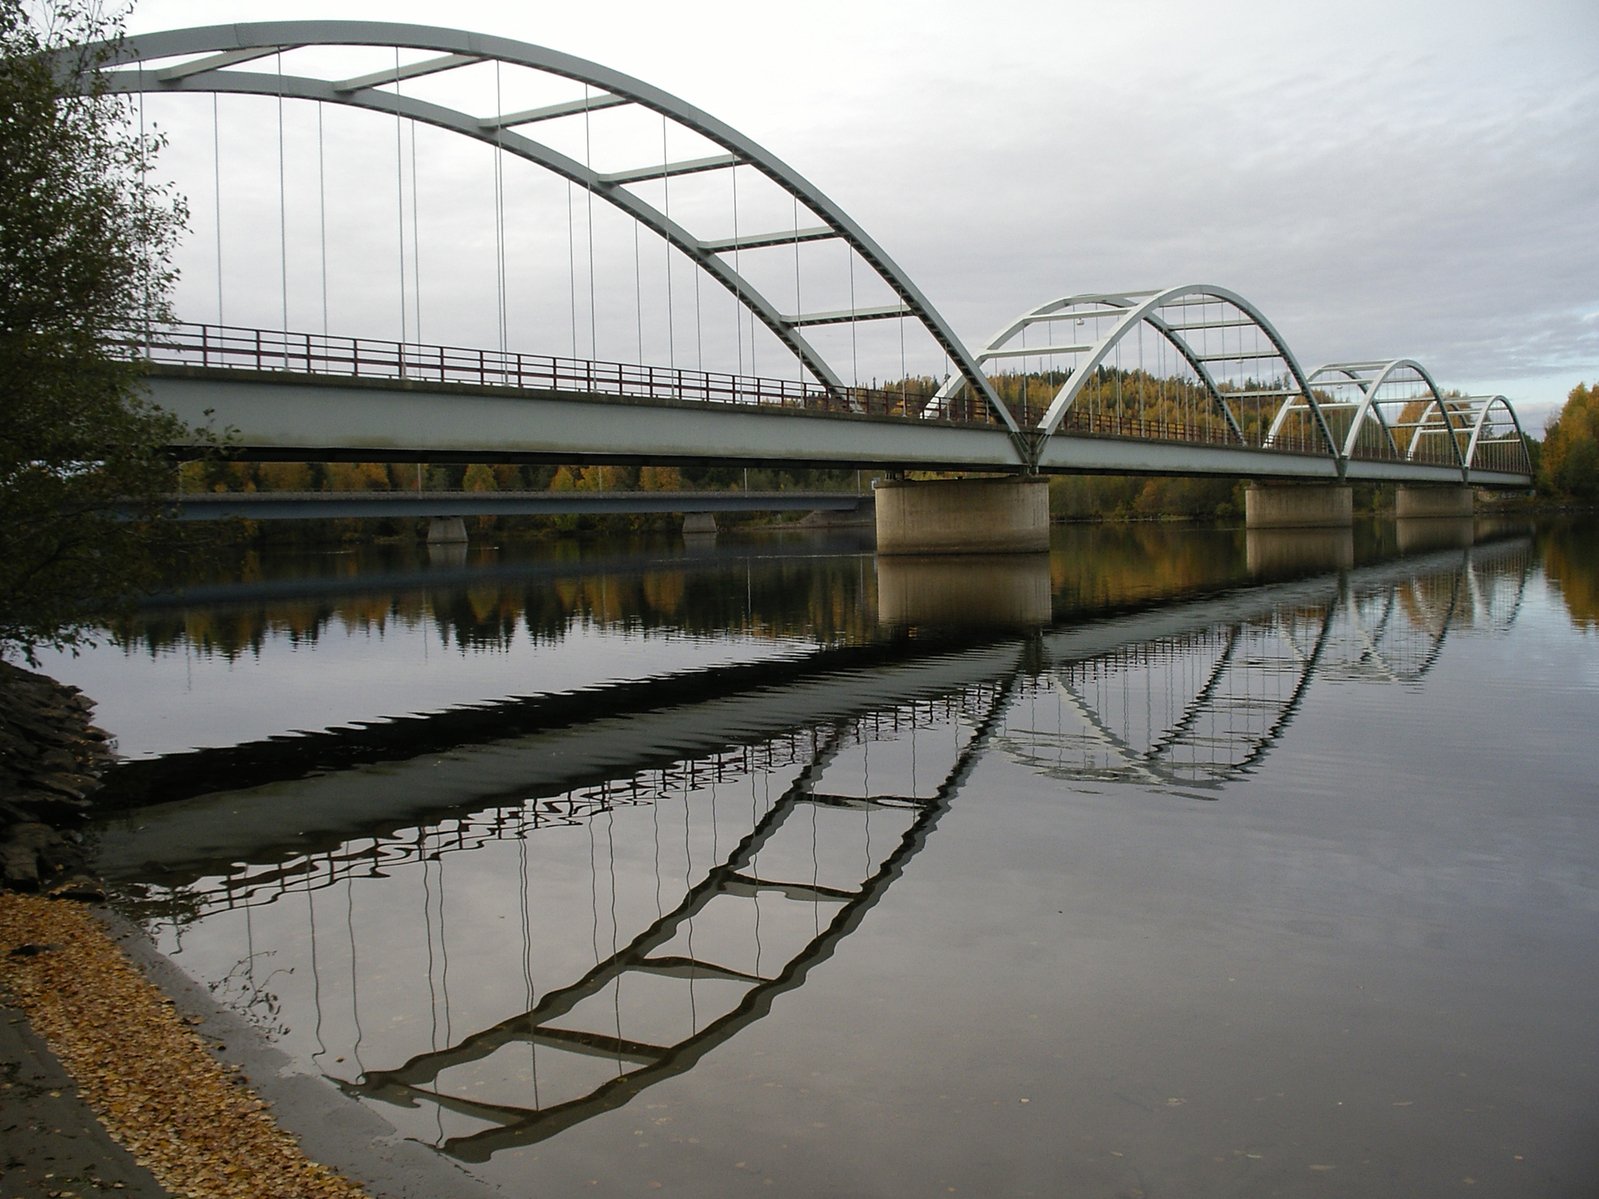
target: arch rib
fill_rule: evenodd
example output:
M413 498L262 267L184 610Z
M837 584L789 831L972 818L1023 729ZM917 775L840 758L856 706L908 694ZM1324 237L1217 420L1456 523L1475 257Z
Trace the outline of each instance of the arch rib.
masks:
M1256 307L1234 291L1213 285L1193 284L1164 289L1078 294L1053 299L1020 316L998 331L976 357L980 365L1002 358L1071 353L1075 358L1069 378L1052 400L1033 432L1040 439L1057 432L1074 402L1120 342L1143 323L1148 323L1189 366L1237 443L1247 444L1248 439L1229 398L1230 393L1220 387L1205 355L1191 344L1183 327L1160 316L1160 310L1176 303L1225 303L1243 315L1220 322L1207 323L1204 327L1255 328L1272 348L1264 355L1281 360L1294 388L1283 392L1283 400L1264 444L1270 447L1296 397L1310 411L1328 456L1338 458L1337 447L1297 359L1279 333ZM1010 346L1011 341L1031 325L1069 318L1073 309L1082 309L1085 316L1116 320L1110 331L1085 344L1053 344L1040 347ZM931 407L945 402L961 384L952 378L939 390Z
M1524 469L1531 475L1531 463L1527 448L1526 437L1514 408L1504 395L1468 397L1468 401L1480 406L1473 424L1465 457L1468 469L1476 466L1476 454L1483 443L1482 438L1495 408L1502 408L1510 420L1518 450L1518 457Z
M1360 436L1368 421L1375 421L1395 456L1414 462L1425 434L1442 431L1449 440L1454 465L1465 472L1466 461L1455 424L1455 412L1426 368L1411 358L1398 358L1386 361L1328 364L1317 368L1310 376L1313 383L1319 381L1336 386L1354 386L1361 392L1361 397L1345 438L1342 453L1345 461L1355 456ZM1425 398L1426 404L1413 425L1407 445L1401 450L1392 424L1383 410L1383 404L1411 404ZM1406 371L1426 388L1426 396L1399 400L1385 399L1380 395L1383 388ZM1428 423L1436 410L1442 423L1441 429ZM1333 374L1343 375L1341 379L1330 378Z
M948 324L884 250L818 188L764 148L698 108L656 87L588 60L510 39L432 26L336 21L282 21L210 26L135 35L105 47L109 60L98 70L108 90L120 92L214 92L284 96L352 106L417 120L496 146L581 185L663 237L731 293L827 387L841 393L848 389L800 331L805 314L784 315L719 255L745 243L703 241L625 188L626 183L659 176L662 168L602 175L511 127L584 110L570 105L483 118L381 89L406 73L431 73L491 59L597 87L607 94L587 102L588 110L630 103L654 111L721 147L728 154L675 169L714 170L749 165L824 220L829 234L809 229L801 240L840 239L858 255L898 297L898 308L846 316L847 320L903 315L915 318L1011 433L1019 433L1016 421ZM338 45L424 50L444 57L352 79L328 80L225 69L282 50ZM194 55L208 56L159 71L142 70L144 62ZM76 75L79 59L62 57L59 68L69 77Z

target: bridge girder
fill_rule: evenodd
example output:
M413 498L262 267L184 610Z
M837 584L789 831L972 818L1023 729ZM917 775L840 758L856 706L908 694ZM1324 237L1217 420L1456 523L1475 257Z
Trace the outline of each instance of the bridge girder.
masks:
M1019 427L951 327L887 253L827 195L768 150L703 110L654 86L594 62L530 43L441 27L352 21L278 21L208 26L135 35L104 47L105 53L62 57L58 67L64 78L87 90L95 80L78 73L82 63L93 63L102 87L125 94L182 92L247 94L302 99L366 109L435 126L492 145L579 185L662 237L726 290L785 345L818 381L841 396L848 390L840 377L802 332L808 325L899 317L914 318L1013 436ZM695 171L730 169L753 168L815 214L824 227L796 230L781 243L837 239L868 265L899 300L892 306L823 314L786 314L722 256L746 248L779 243L771 237L704 240L628 188L627 184ZM658 163L632 171L603 173L513 128L517 125L623 105L643 107L723 148L725 156L686 163ZM504 63L583 83L584 101L486 118L403 94L397 85L404 80L484 62ZM359 46L430 52L442 57L354 78L315 78L230 69L271 54L312 47Z

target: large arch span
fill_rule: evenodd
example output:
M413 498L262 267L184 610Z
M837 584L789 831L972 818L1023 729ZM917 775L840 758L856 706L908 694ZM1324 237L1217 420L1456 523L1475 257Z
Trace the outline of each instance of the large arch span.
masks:
M1015 434L1019 428L949 324L882 248L828 196L764 147L697 107L647 83L589 60L516 40L440 27L352 21L286 21L219 25L140 34L62 61L61 72L85 90L99 85L112 93L229 93L298 99L354 107L430 125L494 146L580 186L657 234L723 288L782 343L819 383L842 398L849 392L841 373L806 336L806 329L898 318L914 320L946 356L955 374L980 396L994 419ZM657 206L631 187L685 175L751 168L792 197L820 224L789 228L739 232L724 238L700 237L669 213L670 202ZM843 243L896 299L890 304L808 312L786 312L738 266L742 251L823 241ZM544 122L630 105L646 109L718 147L722 153L683 160L641 161L629 169L602 171L535 138L527 130ZM582 99L519 111L470 112L408 94L400 86L409 80L461 70L481 63L508 64L584 85ZM292 51L328 47L376 47L396 50L395 66L358 76L289 74L246 69L253 61ZM430 56L400 63L399 52Z

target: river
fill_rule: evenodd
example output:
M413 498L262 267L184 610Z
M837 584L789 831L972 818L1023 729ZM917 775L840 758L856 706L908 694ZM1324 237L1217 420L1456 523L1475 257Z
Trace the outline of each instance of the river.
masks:
M95 829L96 858L117 904L181 970L285 1055L283 1059L481 1185L512 1195L1592 1195L1599 1186L1599 753L1599 527L1478 522L1307 535L1159 526L1058 528L1048 559L884 561L851 539L768 533L706 542L241 554L173 584L99 647L43 666L91 694L124 759L108 784L126 810Z

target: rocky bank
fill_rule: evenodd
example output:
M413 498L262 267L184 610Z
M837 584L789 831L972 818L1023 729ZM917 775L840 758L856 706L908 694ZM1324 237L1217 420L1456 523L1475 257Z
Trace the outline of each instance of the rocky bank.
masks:
M85 822L99 777L112 758L108 735L89 722L93 704L76 689L5 662L0 662L0 887L84 898L101 898L100 885L87 875L80 826Z

